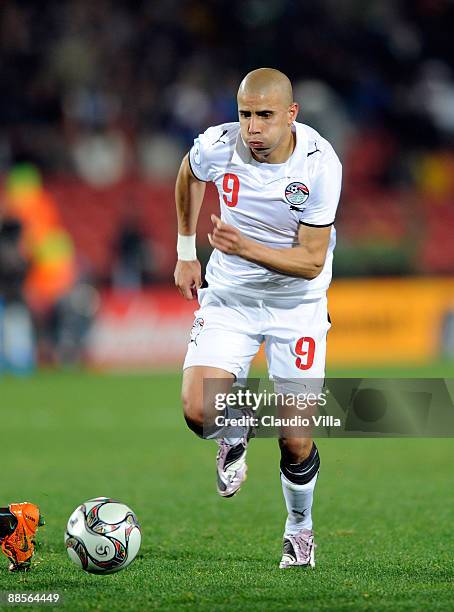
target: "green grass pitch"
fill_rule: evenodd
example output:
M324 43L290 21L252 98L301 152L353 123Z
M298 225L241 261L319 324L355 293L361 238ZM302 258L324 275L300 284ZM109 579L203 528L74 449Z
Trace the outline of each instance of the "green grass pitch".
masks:
M76 610L251 610L266 611L287 610L453 610L454 440L450 439L321 439L319 443L322 465L313 512L318 546L316 570L278 570L285 513L278 475L278 450L276 440L252 440L249 456L249 478L236 498L224 500L216 496L214 472L215 443L198 440L185 427L179 407L179 375L99 375L79 373L56 374L42 373L28 380L3 379L0 383L1 427L1 506L13 501L32 500L40 505L48 525L40 530L33 571L25 575L9 575L6 558L0 558L0 591L59 591L63 596L63 609ZM143 528L143 544L137 560L127 570L111 576L93 576L76 569L68 559L63 543L64 528L71 511L84 500L99 495L113 496L127 502L136 512ZM449 376L449 369L442 366L429 371L408 369L381 371L376 374Z

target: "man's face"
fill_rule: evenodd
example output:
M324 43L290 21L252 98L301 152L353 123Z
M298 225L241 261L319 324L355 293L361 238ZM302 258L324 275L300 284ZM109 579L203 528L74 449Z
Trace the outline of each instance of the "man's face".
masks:
M254 94L242 93L238 94L238 108L241 133L243 140L250 148L256 158L266 158L279 147L279 145L288 139L290 126L296 117L298 109L297 104L286 105L278 91L271 91L265 94Z

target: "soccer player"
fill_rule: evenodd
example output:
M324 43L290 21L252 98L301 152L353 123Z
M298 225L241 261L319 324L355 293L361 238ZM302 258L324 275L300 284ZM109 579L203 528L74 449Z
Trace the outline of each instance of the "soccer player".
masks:
M276 390L286 392L286 381L324 379L326 335L330 325L327 309L326 292L330 283L335 234L333 225L341 187L341 164L331 145L314 129L296 121L299 106L293 100L291 84L287 76L275 69L261 68L248 73L241 83L237 94L239 121L210 127L196 139L189 153L183 159L176 182L176 202L178 222L177 260L174 283L188 301L197 294L199 304L184 365L182 395L185 419L190 429L200 436L212 427L215 410L213 392L204 392L204 380L220 380L217 392L228 390L236 379L246 378L252 360L264 341L270 379L274 381ZM279 440L281 453L280 476L288 514L285 526L281 567L315 566L311 509L320 463L317 447L310 436L296 437L282 435ZM251 429L246 426L235 437L214 429L212 437L218 437L217 470L217 490L222 497L230 497L237 493L246 476L246 455ZM205 283L201 283L201 267L196 254L196 227L206 185L210 180L218 188L221 216L212 215L213 228L209 238L213 251L207 267ZM226 408L226 415L234 417L240 413L236 408Z
M37 505L27 502L10 504L8 507L0 507L0 540L2 552L7 556L10 561L9 571L26 571L30 569L31 562L34 552L34 539L38 527L44 525L44 520Z

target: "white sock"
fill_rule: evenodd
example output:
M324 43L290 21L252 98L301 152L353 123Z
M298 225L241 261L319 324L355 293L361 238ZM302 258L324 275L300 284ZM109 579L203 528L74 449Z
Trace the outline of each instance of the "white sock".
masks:
M207 436L207 439L211 439L215 438L218 439L222 438L226 443L232 446L236 446L248 432L248 426L228 426L224 425L215 430L211 435ZM225 415L226 419L237 419L246 416L242 410L228 406L225 409ZM227 435L224 435L224 431Z
M229 432L230 436L226 436L223 438L226 443L232 446L236 446L240 442L243 437L247 435L248 429L246 426L237 426L233 427L225 428L230 430ZM234 419L240 418L246 416L242 410L235 408L230 407L226 407L226 417L230 419L236 418Z
M314 490L318 475L318 472L308 483L301 485L290 482L281 472L281 480L283 492L288 513L285 528L285 535L294 535L304 528L312 530L312 517L311 513L312 507Z

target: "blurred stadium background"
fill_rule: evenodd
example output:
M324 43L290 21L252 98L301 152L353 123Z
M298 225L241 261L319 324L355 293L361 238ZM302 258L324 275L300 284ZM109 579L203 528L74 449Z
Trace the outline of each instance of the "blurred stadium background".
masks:
M447 0L159 0L135 3L118 0L3 0L0 9L0 402L3 429L1 504L27 499L39 503L48 524L39 534L33 572L24 577L9 575L0 559L0 590L61 591L70 610L346 610L419 610L452 610L452 493L452 440L318 440L323 463L315 509L319 566L311 575L278 571L284 511L278 480L278 449L274 440L255 440L248 460L251 477L240 496L227 505L214 494L214 444L203 444L186 430L179 407L180 370L196 303L186 303L173 288L176 234L173 187L179 162L197 134L209 125L236 119L236 88L246 71L261 66L277 67L290 75L301 110L300 120L314 126L333 143L344 164L344 185L337 223L338 237L333 284L329 296L333 325L328 342L329 374L349 376L452 376L454 360L454 36L454 2ZM62 537L66 520L77 504L98 494L123 498L137 513L145 532L141 555L129 570L103 580L75 570L67 558ZM206 236L217 200L212 189L203 208L198 235L199 255L205 262L211 253Z
M344 186L337 224L338 240L330 308L334 324L329 339L329 364L335 368L433 364L454 360L454 42L447 24L454 21L454 4L446 0L357 0L306 2L290 0L172 0L138 3L103 0L46 1L4 0L0 15L0 371L24 374L41 366L80 365L95 369L178 369L184 355L194 304L185 303L173 288L176 224L173 199L174 179L181 159L196 135L209 125L236 119L236 88L245 72L259 66L275 66L290 75L301 110L299 119L315 127L333 143L344 164ZM216 195L210 190L198 230L199 256L206 262L210 252L206 236L210 212L216 209Z

